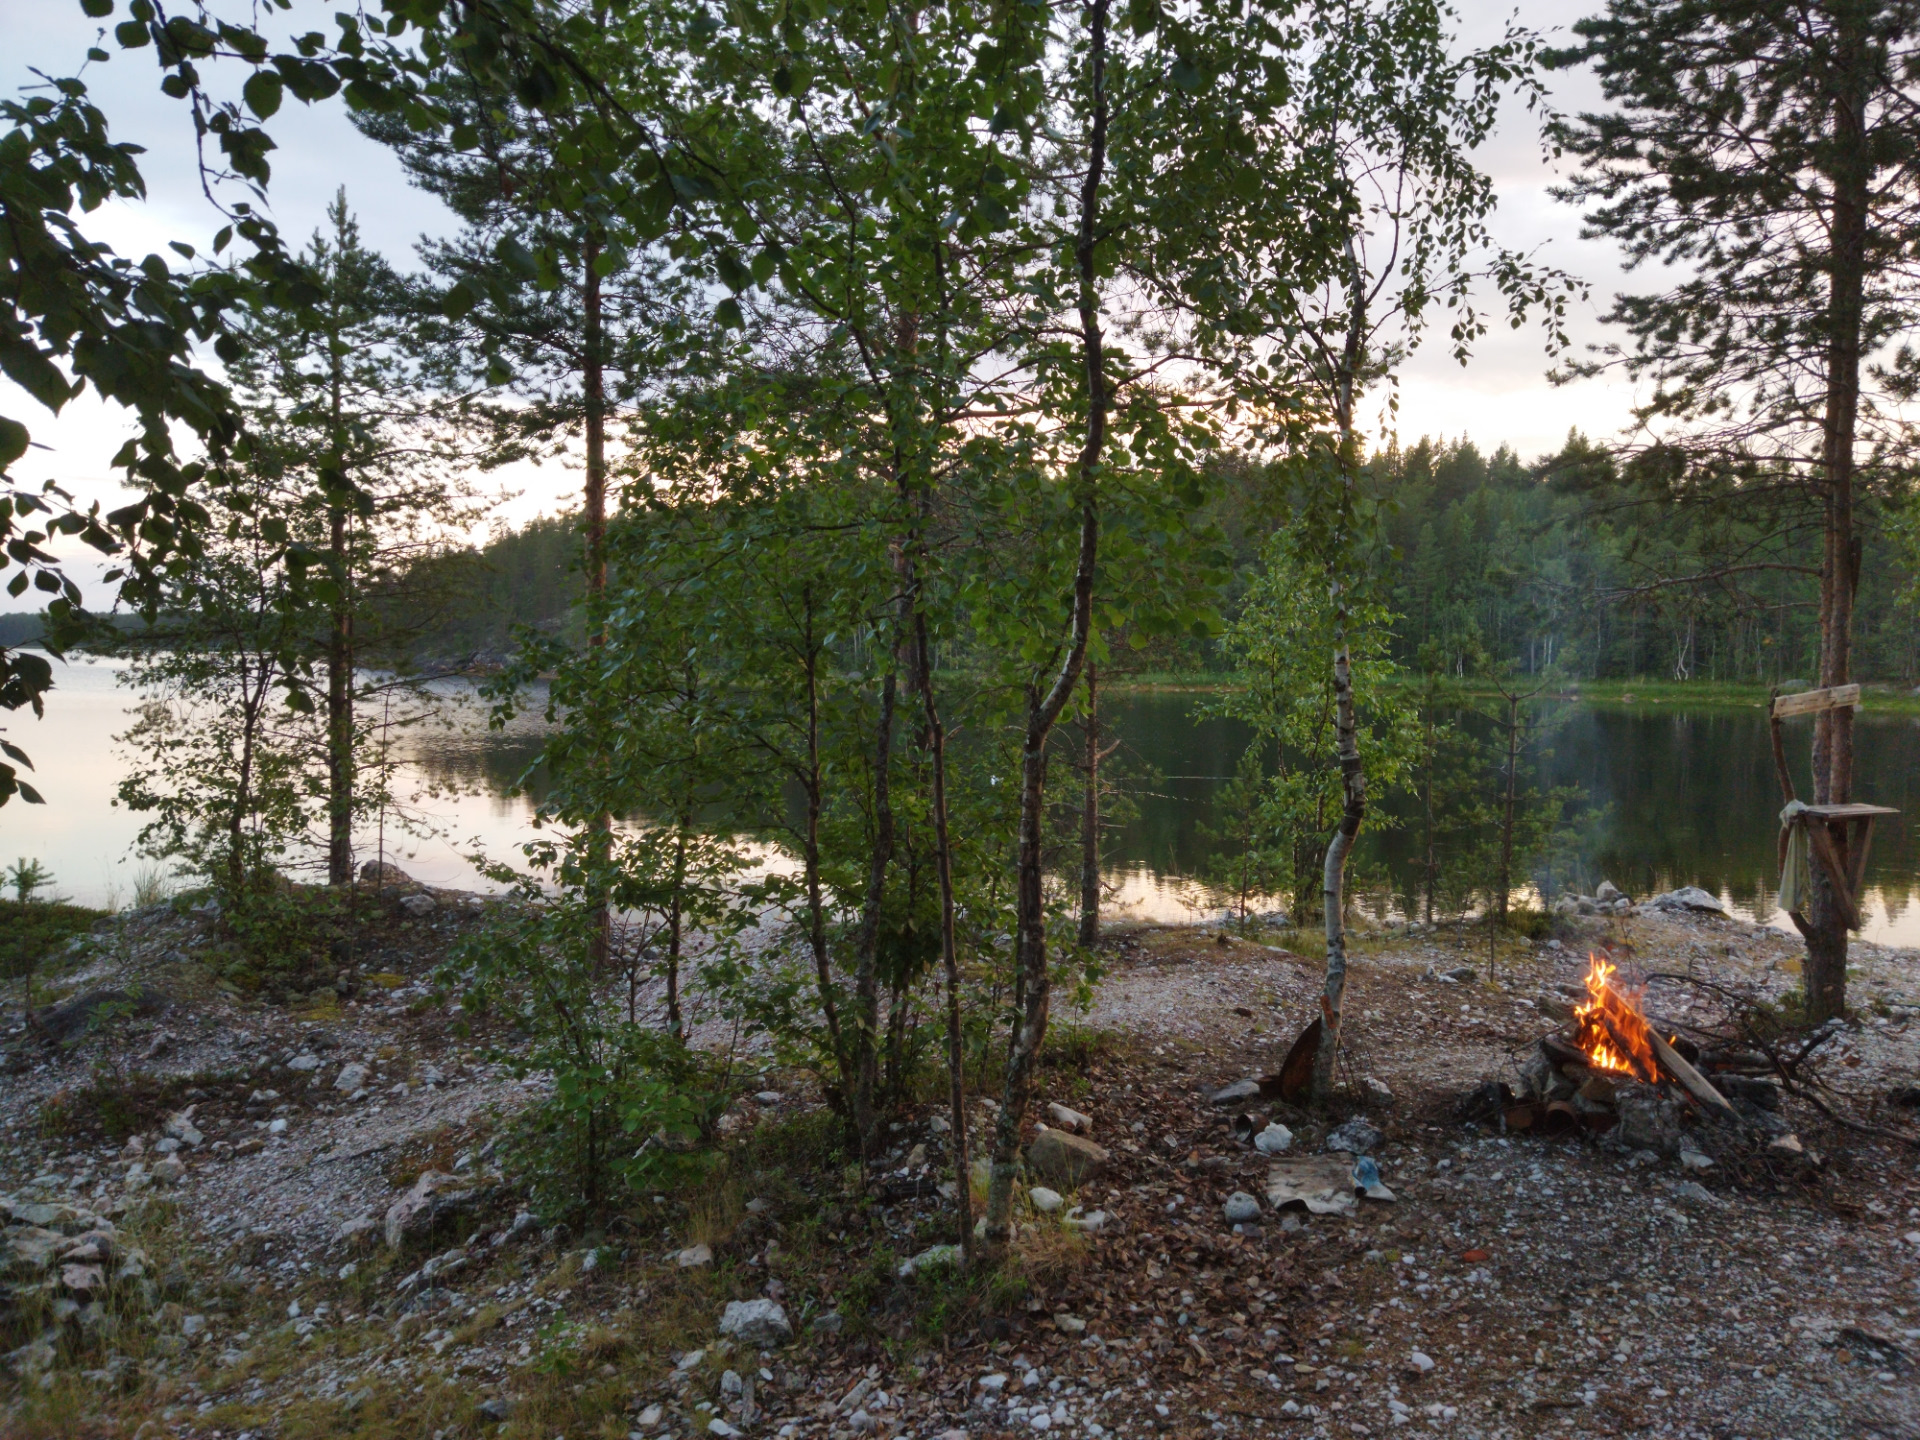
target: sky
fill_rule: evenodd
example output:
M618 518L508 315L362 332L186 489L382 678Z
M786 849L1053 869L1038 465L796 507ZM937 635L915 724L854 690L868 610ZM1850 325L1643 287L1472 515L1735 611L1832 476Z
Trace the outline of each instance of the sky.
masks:
M1513 333L1497 323L1464 369L1435 344L1415 354L1402 371L1397 415L1389 422L1404 444L1423 436L1472 439L1485 453L1507 444L1527 460L1557 450L1571 428L1605 439L1626 426L1633 395L1623 378L1594 379L1556 388L1545 378L1550 363L1538 327ZM437 200L411 187L391 153L359 134L337 102L309 108L290 99L268 127L276 143L268 209L288 238L303 238L321 226L328 201L344 185L366 243L407 267L420 237L450 234L455 222ZM117 138L141 143L149 195L142 203L112 203L86 218L87 233L136 258L179 240L204 248L223 220L201 192L185 108L160 93L150 51L121 53L108 39L113 61L85 75ZM1562 174L1542 156L1537 119L1515 104L1478 160L1496 184L1501 204L1492 224L1499 241L1576 275L1591 287L1591 300L1575 308L1570 329L1578 346L1606 338L1597 316L1627 281L1612 243L1579 239L1579 213L1547 194ZM88 394L53 419L0 378L0 410L22 417L42 445L39 471L21 470L29 480L54 479L83 500L112 504L119 490L107 462L131 429L123 417ZM36 83L34 70L61 76L78 70L100 24L82 15L78 0L0 0L0 86L12 93ZM568 467L525 465L484 478L484 489L500 492L489 522L513 525L575 504L580 476ZM1568 19L1598 6L1529 0L1456 0L1462 44L1495 41L1511 17L1565 44ZM1597 88L1587 74L1552 75L1553 103L1567 111L1597 106ZM296 0L290 26L332 30L333 0ZM96 579L100 566L78 561L72 569L93 605L107 600ZM1379 440L1390 425L1376 409L1371 428ZM1 597L0 608L31 608Z

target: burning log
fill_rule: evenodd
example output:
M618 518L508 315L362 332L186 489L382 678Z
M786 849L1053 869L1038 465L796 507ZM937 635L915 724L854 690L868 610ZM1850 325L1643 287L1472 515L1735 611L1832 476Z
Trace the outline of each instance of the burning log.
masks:
M1696 1101L1730 1118L1737 1114L1728 1100L1703 1076L1654 1031L1649 1029L1648 1034L1655 1054L1659 1061Z

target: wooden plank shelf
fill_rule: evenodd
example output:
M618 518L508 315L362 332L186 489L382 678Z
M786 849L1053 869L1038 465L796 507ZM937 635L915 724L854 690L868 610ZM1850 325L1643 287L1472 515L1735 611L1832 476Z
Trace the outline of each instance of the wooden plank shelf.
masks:
M1775 720L1797 715L1817 713L1836 708L1858 708L1861 703L1861 688L1858 683L1775 697L1772 703L1771 714Z
M1849 930L1859 930L1864 920L1858 904L1863 892L1866 865L1877 817L1898 815L1894 808L1862 803L1807 805L1796 821L1804 828L1814 861L1827 878L1836 904ZM1783 795L1788 802L1796 799L1784 749L1781 720L1789 716L1820 713L1844 707L1857 708L1861 705L1860 685L1851 684L1773 698L1769 713L1773 755ZM1784 867L1788 837L1783 827L1778 844L1779 861ZM1795 922L1805 934L1804 916L1794 914Z

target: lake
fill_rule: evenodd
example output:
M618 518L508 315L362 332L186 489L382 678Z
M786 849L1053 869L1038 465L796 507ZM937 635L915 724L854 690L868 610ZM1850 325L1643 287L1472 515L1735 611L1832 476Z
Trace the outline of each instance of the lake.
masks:
M1717 894L1741 915L1785 927L1772 903L1778 799L1763 708L1688 710L1679 704L1567 706L1551 739L1544 779L1579 786L1601 814L1586 834L1579 859L1589 885L1604 877L1637 896L1692 883ZM58 668L45 720L9 716L8 737L30 751L45 807L13 802L0 810L0 864L21 856L39 859L53 873L58 893L90 905L127 904L140 877L157 869L132 850L142 819L112 804L122 765L112 736L127 727L133 696L117 684L112 661L78 661ZM1107 844L1108 876L1118 908L1146 918L1181 919L1217 913L1220 901L1194 878L1206 853L1201 830L1246 741L1247 730L1232 721L1194 717L1195 694L1158 692L1103 697L1104 724L1125 749L1116 771L1151 777L1131 784L1138 812ZM401 733L395 743L402 762L395 789L434 833L408 836L390 824L384 837L387 856L428 884L484 889L468 858L476 849L505 859L532 834L529 801L508 791L541 747L540 723L527 717L505 733L488 731L465 686L447 686L453 724ZM1920 945L1920 865L1904 818L1881 823L1869 863L1866 936L1887 943ZM1858 797L1906 811L1920 783L1920 718L1874 714L1870 708L1856 716ZM1413 832L1369 829L1364 852L1402 894L1413 888ZM1789 722L1789 753L1807 795L1807 721ZM1363 901L1373 914L1392 913L1386 890ZM368 833L363 847L372 854L380 837Z

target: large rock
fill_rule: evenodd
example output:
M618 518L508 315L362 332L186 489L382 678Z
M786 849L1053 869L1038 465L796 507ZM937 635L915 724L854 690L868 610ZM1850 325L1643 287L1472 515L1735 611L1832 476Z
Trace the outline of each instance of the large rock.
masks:
M776 1348L789 1342L793 1336L792 1327L782 1306L770 1299L763 1298L747 1301L734 1301L727 1304L719 1325L720 1333L748 1346L764 1350Z
M1665 910L1703 912L1723 915L1727 913L1724 906L1718 898L1699 887L1687 886L1655 896L1648 903L1657 908Z
M1652 1087L1634 1082L1622 1082L1616 1086L1615 1107L1620 1121L1607 1139L1630 1149L1645 1149L1669 1156L1678 1154L1681 1144L1679 1103Z
M38 1013L34 1024L42 1035L53 1041L65 1042L112 1018L130 1016L142 1018L160 1014L169 1002L163 993L151 986L135 986L132 990L111 988L89 991Z
M1257 1101L1261 1095L1261 1085L1257 1079L1247 1078L1234 1082L1214 1092L1210 1098L1215 1105L1228 1106Z
M405 886L414 884L412 877L391 862L372 859L361 866L360 879L364 883L380 886Z
M390 1248L398 1249L411 1241L426 1238L445 1217L470 1207L476 1200L475 1192L455 1177L429 1170L420 1176L408 1192L390 1205L385 1215L384 1236Z
M58 1250L65 1247L67 1240L60 1232L32 1225L11 1228L6 1234L7 1255L11 1264L34 1270L44 1270L52 1264Z
M1027 1150L1027 1161L1031 1170L1053 1187L1062 1190L1075 1190L1104 1171L1109 1159L1108 1151L1092 1141L1063 1131L1050 1129L1042 1133Z

